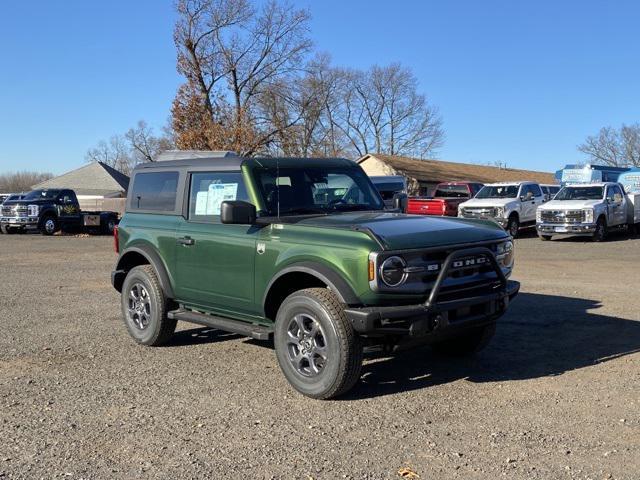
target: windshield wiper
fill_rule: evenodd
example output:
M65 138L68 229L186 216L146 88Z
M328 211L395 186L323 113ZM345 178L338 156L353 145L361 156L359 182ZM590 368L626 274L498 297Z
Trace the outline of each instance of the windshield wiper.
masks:
M279 212L282 215L286 215L293 214L291 215L300 214L302 215L307 214L318 214L325 215L327 214L326 210L320 208L302 207L296 207L298 208L287 209L289 210Z
M339 203L332 206L333 210L348 211L355 211L370 210L374 210L371 205L367 204L343 204Z

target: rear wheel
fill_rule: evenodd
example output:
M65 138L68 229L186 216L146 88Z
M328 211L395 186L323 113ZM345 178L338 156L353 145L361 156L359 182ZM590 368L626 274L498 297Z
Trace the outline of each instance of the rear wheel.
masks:
M287 297L278 310L274 335L274 341L277 358L284 375L292 386L303 395L318 399L327 399L343 394L352 388L359 378L362 364L362 343L344 314L344 306L332 292L325 288L311 288L295 292Z
M506 229L509 234L514 238L516 238L518 234L520 225L519 224L519 220L517 216L518 215L512 214L509 218Z
M108 217L101 225L102 233L108 235L112 235L114 231L116 224L117 223L115 218L113 217Z
M607 225L606 221L604 217L599 217L596 225L596 229L592 237L592 241L597 242L602 242L606 240L607 234Z
M460 336L450 338L433 344L433 348L437 353L450 356L467 356L472 355L480 351L487 346L495 334L497 324L493 323L482 327L476 328L465 334Z
M124 281L121 294L121 305L124 322L131 337L138 343L149 346L159 346L165 344L171 337L175 330L177 321L167 317L169 301L165 296L153 267L148 264L135 267L129 271Z

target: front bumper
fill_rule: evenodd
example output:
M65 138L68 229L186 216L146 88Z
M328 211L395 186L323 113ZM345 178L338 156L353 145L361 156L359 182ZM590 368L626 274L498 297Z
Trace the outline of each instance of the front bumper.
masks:
M562 224L554 223L539 223L536 225L537 233L549 235L592 235L596 229L596 223L566 223Z
M4 226L15 227L37 227L38 223L38 217L0 217L0 224Z
M459 215L459 218L469 219L490 220L495 222L501 226L501 227L506 228L506 227L508 223L508 219L500 217L491 216L469 215Z
M448 256L427 300L423 303L411 305L350 307L344 311L357 333L373 336L401 335L418 336L434 335L441 336L463 329L476 327L492 323L505 313L510 301L518 294L520 286L519 282L506 279L493 254L490 250L482 247L455 251ZM498 284L488 292L476 296L455 298L444 301L437 301L442 286L449 273L454 260L465 256L483 254L489 259L498 278Z

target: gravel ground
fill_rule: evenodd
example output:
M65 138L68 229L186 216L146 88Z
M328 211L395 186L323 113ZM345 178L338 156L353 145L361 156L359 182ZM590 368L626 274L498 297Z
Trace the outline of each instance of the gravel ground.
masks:
M360 382L348 397L335 401L314 401L296 394L285 382L270 344L183 324L169 347L147 348L133 344L120 319L118 294L110 287L109 274L115 260L111 239L4 235L0 237L1 318L0 353L0 478L281 478L285 479L398 478L403 467L425 479L527 478L640 479L640 270L640 240L621 236L601 245L575 238L544 243L533 237L518 239L515 278L522 282L522 292L501 322L492 344L474 359L452 361L435 356L429 349L414 350L397 357L368 359Z

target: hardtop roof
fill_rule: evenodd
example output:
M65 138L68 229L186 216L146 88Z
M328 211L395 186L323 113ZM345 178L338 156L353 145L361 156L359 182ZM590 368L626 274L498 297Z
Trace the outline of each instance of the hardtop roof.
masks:
M206 168L208 167L220 170L238 170L244 165L251 167L261 167L272 168L276 167L285 168L290 168L298 166L309 168L319 168L325 166L329 166L336 167L340 166L347 167L357 167L356 163L350 160L342 158L309 158L287 157L253 157L249 158L237 156L226 156L215 158L188 158L176 160L168 160L160 162L148 162L140 164L135 167L134 172L150 169L157 170L163 170L179 168Z

